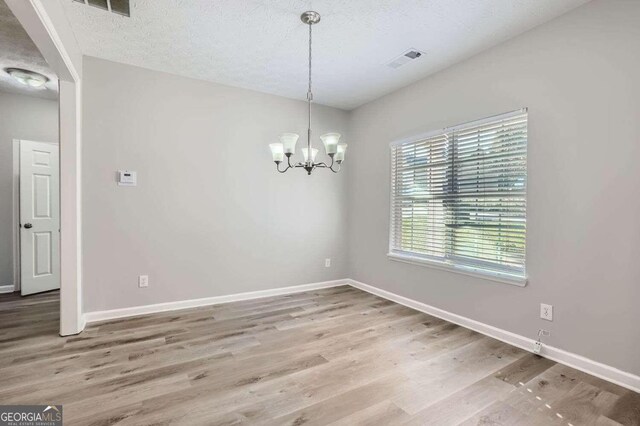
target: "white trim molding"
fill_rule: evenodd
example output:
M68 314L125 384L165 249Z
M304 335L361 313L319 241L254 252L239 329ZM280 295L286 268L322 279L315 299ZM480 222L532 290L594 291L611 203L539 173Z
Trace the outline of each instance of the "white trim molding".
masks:
M0 294L13 293L15 290L14 285L4 285L0 286Z
M349 280L345 279L327 281L279 288L219 296L162 303L150 305L132 307L101 311L88 312L84 314L84 320L87 324L100 321L163 312L227 303L290 294L347 285Z
M303 292L348 285L383 298L475 331L527 351L531 351L535 340L456 314L404 297L352 279L335 280L273 289L204 298L186 300L102 311L97 311L85 313L82 318L83 325L96 322L128 317L234 302ZM635 375L570 352L551 346L543 345L541 356L627 388L636 392L640 392L640 377Z
M12 231L13 265L13 291L19 291L21 286L20 279L21 279L20 268L20 216L19 193L20 188L19 184L20 162L20 140L16 139L13 139L13 148L12 195Z
M49 65L61 80L70 81L80 81L82 73L82 54L61 2L46 0L4 0L40 51Z
M466 265L449 264L444 262L429 259L418 256L407 254L402 254L394 252L390 252L386 255L390 260L447 271L482 279L497 282L523 287L527 285L527 278L511 276L505 273L493 272Z
M61 218L60 247L61 257L60 334L64 336L80 333L84 325L82 313L82 254L81 247L82 235L81 212L81 129L82 119L81 98L82 54L66 16L61 2L45 0L5 0L12 13L16 17L58 77L60 90L59 103L60 184L60 204Z
M60 80L59 84L60 132L60 200L61 236L60 234L61 260L60 334L64 336L80 333L84 326L82 311L82 206L81 200L82 192L81 174L82 170L81 140L82 86L81 81L71 82Z
M528 351L532 351L535 340L459 315L378 288L352 279L347 279L348 285L430 315L440 318ZM640 392L640 376L635 375L565 350L547 345L543 345L541 356L566 365L576 369L627 388L636 392Z

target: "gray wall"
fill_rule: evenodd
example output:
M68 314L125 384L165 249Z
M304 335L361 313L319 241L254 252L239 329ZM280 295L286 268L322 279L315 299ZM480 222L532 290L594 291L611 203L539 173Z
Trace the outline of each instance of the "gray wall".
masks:
M0 286L13 285L13 218L12 184L13 178L13 139L22 139L46 142L58 142L58 108L57 101L1 92L0 93Z
M605 0L589 4L473 58L355 110L351 116L349 178L350 276L354 279L527 337L535 337L539 327L551 330L549 344L640 375L640 189L640 2ZM529 107L527 268L530 281L525 289L449 272L387 260L389 217L389 143L400 138L520 108ZM539 320L539 303L554 304L554 322Z
M277 174L268 147L282 132L293 131L303 135L306 131L306 103L181 77L92 58L85 58L83 97L83 287L85 312L253 291L342 278L347 276L346 201L346 175L320 170L310 177L300 170ZM320 143L318 136L331 130L346 134L348 114L340 110L315 106L313 126L316 148ZM138 172L138 187L117 187L114 173L119 169L130 169ZM148 273L150 280L149 288L138 289L137 276ZM324 268L324 258L332 258L332 268ZM305 82L301 81L301 94L305 93Z

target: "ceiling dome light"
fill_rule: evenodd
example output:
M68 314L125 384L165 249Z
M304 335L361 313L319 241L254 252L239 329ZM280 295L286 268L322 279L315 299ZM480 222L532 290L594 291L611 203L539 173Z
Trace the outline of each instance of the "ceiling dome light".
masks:
M42 87L45 83L49 81L49 78L39 73L23 69L17 68L6 68L5 70L9 75L22 84L30 87L37 88Z

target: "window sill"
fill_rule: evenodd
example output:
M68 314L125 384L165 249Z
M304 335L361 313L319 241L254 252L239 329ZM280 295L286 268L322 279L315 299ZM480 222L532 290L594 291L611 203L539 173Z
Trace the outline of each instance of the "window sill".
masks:
M452 265L420 257L389 252L387 255L390 260L438 269L497 282L524 287L527 283L527 277L519 278L510 276L506 274L484 271L473 267L458 265Z

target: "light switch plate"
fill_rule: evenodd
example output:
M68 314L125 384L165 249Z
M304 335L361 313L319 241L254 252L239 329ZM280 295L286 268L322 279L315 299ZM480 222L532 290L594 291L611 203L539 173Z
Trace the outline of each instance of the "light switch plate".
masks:
M540 318L550 321L554 320L553 319L553 306L548 304L540 304Z

